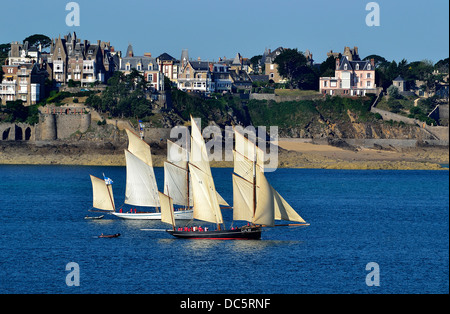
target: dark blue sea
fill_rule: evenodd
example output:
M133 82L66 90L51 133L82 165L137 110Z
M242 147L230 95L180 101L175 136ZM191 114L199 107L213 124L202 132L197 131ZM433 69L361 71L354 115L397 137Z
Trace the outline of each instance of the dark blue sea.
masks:
M268 180L311 226L304 228L282 227L267 229L259 241L223 241L175 239L165 232L145 231L140 229L162 229L168 227L159 221L136 221L122 220L108 214L103 220L89 221L84 219L92 205L92 190L89 174L101 177L103 173L112 179L116 205L124 204L125 167L31 166L0 165L0 293L70 293L221 294L330 294L341 293L376 294L449 293L449 171L401 171L282 169L267 174ZM213 169L217 189L228 202L232 203L231 169ZM68 285L66 281L74 268L65 268L73 262L79 266L79 285ZM112 239L97 238L101 234L121 233L120 237ZM154 171L162 188L163 169L158 168ZM228 222L232 214L230 209L223 209L223 216Z

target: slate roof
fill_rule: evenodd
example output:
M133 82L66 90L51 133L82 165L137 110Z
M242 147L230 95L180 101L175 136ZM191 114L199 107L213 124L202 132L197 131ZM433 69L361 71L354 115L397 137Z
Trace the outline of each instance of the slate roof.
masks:
M365 61L349 61L347 57L348 56L343 56L340 63L338 71L339 70L344 71L348 71L355 70L353 71L360 70L373 70L373 68L368 69L370 68L368 67L372 65L371 64L369 60ZM347 65L347 70L345 70L345 65ZM359 65L359 69L358 67Z
M191 65L192 68L197 71L209 71L209 62L205 61L189 61Z
M176 59L169 55L170 54L164 53L162 54L158 57L156 58L162 61L175 61Z
M142 66L142 70L148 70L148 65L151 63L153 66L153 70L157 70L157 66L156 59L154 58L143 56L137 56L133 57L123 57L122 60L120 70L125 72L126 68L126 64L130 64L130 68L132 68L137 69L137 65L140 63Z

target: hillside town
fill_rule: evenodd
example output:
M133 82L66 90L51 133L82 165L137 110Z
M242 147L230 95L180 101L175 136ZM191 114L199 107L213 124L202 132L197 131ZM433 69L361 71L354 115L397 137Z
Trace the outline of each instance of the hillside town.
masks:
M315 140L376 138L385 139L406 139L448 146L448 58L434 64L430 61L389 61L378 55L360 56L360 48L344 46L342 51L319 52L326 61L316 64L311 50L280 47L273 50L266 48L257 56L242 56L239 51L232 57L221 56L213 60L204 60L190 56L188 49L180 49L179 59L164 52L157 56L149 52L137 54L130 43L125 52L116 50L110 41L98 40L94 42L81 38L75 32L53 38L37 34L22 40L0 45L0 61L2 65L0 75L0 141L34 141L67 139L76 134L86 134L95 121L99 124L113 124L121 130L124 123L137 130L139 119L150 140L167 138L169 129L188 120L190 112L212 123L222 126L231 124L252 125L278 125L282 136ZM400 132L387 130L392 127L400 128ZM347 113L343 120L341 114L344 109ZM408 128L413 125L421 130ZM356 122L365 125L358 128Z
M69 86L90 87L106 84L116 71L129 75L134 69L143 77L150 92L157 94L165 89L164 78L170 79L171 85L182 91L202 93L208 95L212 93L252 93L252 88L262 83L283 85L288 82L289 76L283 76L275 59L285 51L291 49L280 47L272 51L266 48L261 55L251 58L242 56L238 51L234 57L219 57L213 61L190 57L187 49L182 49L179 59L165 53L154 57L150 51L140 55L135 54L131 43L125 53L115 50L111 43L100 40L93 42L80 38L74 32L61 37L51 39L48 49L43 49L41 44L31 46L29 42L12 42L2 65L2 78L0 88L1 103L5 106L8 101L22 100L25 106L35 104L46 97L48 89ZM379 56L371 56L361 59L357 47L351 48L345 46L342 52L327 52L327 61L321 64L315 63L311 52L306 49L304 53L304 65L319 75L326 71L318 70L324 67L326 62L335 61L327 69L328 76L319 76L311 85L311 90L316 90L323 94L331 95L364 96L369 93L378 94L391 85L398 87L400 92L411 92L419 96L432 96L437 94L448 97L448 63L438 68L434 67L429 75L435 75L436 84L427 84L419 79L410 81L408 86L400 75L388 82L376 78L376 68L384 65Z

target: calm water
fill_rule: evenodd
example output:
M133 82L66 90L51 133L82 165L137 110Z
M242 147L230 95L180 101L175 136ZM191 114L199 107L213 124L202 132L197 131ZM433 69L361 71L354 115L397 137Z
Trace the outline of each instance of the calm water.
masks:
M262 241L195 241L175 239L163 232L140 231L141 228L167 228L162 222L126 221L107 215L103 220L89 221L83 219L93 204L89 173L101 177L102 172L113 179L116 205L123 204L125 169L121 167L17 166L0 166L0 293L270 293L449 293L449 171L364 171L281 169L267 175L270 182L311 225L307 228L272 228L264 232ZM231 169L213 169L217 188L228 202L232 202ZM80 268L80 287L66 286L66 265L70 262L77 262ZM371 262L378 263L380 271L380 286L366 286L366 265ZM114 239L98 239L98 235L119 232L123 235ZM162 187L163 169L157 168L156 173ZM231 219L231 210L223 210L224 219Z

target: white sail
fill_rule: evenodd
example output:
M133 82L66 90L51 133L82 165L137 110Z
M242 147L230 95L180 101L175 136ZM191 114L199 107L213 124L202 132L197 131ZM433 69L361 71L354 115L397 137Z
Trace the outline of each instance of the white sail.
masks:
M213 180L211 176L195 166L189 163L189 167L192 180L193 200L194 207L193 218L201 220L219 224L223 223L223 220Z
M274 209L274 196L272 192L272 188L265 177L263 172L257 169L256 174L256 183L257 181L256 190L256 209L255 214L252 221L254 224L258 224L270 226L274 226L274 220L275 216Z
M133 132L127 129L126 130L126 134L127 132L129 142L128 145L128 151L132 153L132 154L140 159L144 162L151 167L152 167L152 160L150 146L145 142L137 135Z
M188 168L187 163L189 159L189 154L187 150L181 146L169 140L167 142L167 161L181 168L186 169Z
M254 210L254 204L253 183L246 180L238 176L233 174L233 220L242 220L252 222L253 218Z
M125 203L128 204L137 206L160 207L159 203L158 190L153 168L145 162L127 150L125 150L126 162L126 182Z
M190 163L200 169L207 174L212 177L210 168L209 159L206 148L206 145L204 139L198 126L194 120L191 115L191 146L189 160Z
M103 210L111 211L115 211L113 193L111 185L107 185L103 179L100 179L94 176L90 175L93 191L93 207Z
M192 205L192 197L190 197L190 201L187 200L188 196L188 171L169 162L164 162L164 194L168 195L173 199L173 203L177 205L190 206ZM193 189L190 187L190 191Z
M274 203L275 219L278 220L282 220L293 221L305 223L307 222L292 208L276 190L271 186L272 193L274 198Z
M256 143L254 143L236 130L235 131L235 150L238 154L237 158L244 158L250 162L256 162L256 165L264 172L264 164L265 154L263 150L257 147ZM237 160L240 161L240 159Z
M253 183L254 177L254 173L253 175L254 169L253 162L249 159L244 156L240 153L236 151L233 151L234 157L234 173L235 173L241 177L252 183Z
M172 224L170 225L175 226L175 223L173 205L172 198L160 192L158 192L159 194L159 198L161 206L161 221L165 223Z

